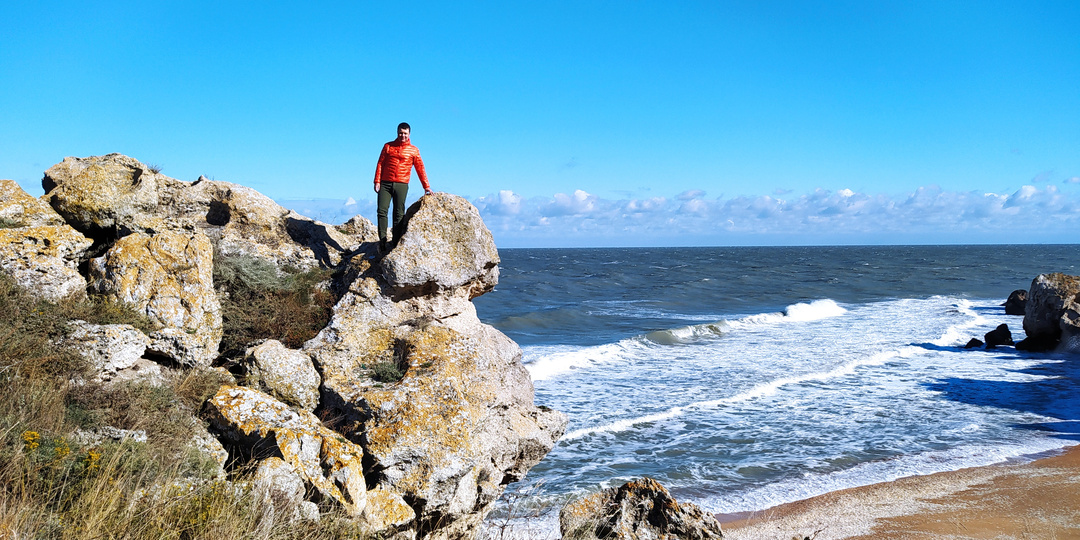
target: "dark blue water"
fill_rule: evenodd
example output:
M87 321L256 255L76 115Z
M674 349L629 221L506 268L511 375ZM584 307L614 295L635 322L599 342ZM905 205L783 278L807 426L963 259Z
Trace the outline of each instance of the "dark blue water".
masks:
M1022 339L1021 317L1007 316L999 305L1014 289L1027 289L1036 274L1056 271L1080 275L1080 246L1026 246L793 247L634 249L502 249L501 280L495 291L474 300L480 317L520 343L537 391L537 402L566 412L571 417L567 435L518 488L530 491L526 501L540 508L555 508L569 497L642 476L656 477L677 495L715 512L754 510L840 488L1032 455L1075 444L1080 421L1079 374L1070 354L1023 355L1010 348L973 352L959 347L1004 322ZM539 519L552 531L552 513Z

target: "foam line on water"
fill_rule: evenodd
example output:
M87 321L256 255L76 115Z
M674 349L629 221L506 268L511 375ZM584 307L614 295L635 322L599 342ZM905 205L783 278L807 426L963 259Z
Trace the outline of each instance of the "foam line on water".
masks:
M730 513L762 510L779 505L809 498L838 490L891 481L901 478L996 464L1015 459L1023 459L1073 446L1077 442L1048 437L1040 437L1028 441L997 445L972 445L939 451L933 451L865 463L851 468L833 472L793 477L739 493L726 493L694 501L710 512Z
M965 300L959 300L954 306L959 312L967 317L967 321L948 327L938 339L932 341L931 343L938 346L955 346L963 344L967 342L967 331L973 328L986 323L986 319L974 311L972 302Z
M695 402L685 405L673 407L663 411L598 426L577 429L566 434L560 440L568 441L577 439L587 435L599 433L615 433L627 431L640 425L651 424L680 416L688 411L712 408L723 405L744 402L773 395L783 387L813 381L823 381L851 374L860 366L880 365L891 359L907 357L922 353L924 349L912 346L907 346L900 349L878 353L865 358L853 360L830 370L780 378L757 385L747 390L729 397Z

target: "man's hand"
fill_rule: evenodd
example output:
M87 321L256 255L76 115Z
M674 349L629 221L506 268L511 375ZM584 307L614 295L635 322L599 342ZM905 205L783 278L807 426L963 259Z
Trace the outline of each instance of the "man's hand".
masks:
M434 192L430 189L425 189L425 195L432 195L433 193Z
M380 191L381 184L378 182L377 181L374 185L374 191L377 193L381 192Z

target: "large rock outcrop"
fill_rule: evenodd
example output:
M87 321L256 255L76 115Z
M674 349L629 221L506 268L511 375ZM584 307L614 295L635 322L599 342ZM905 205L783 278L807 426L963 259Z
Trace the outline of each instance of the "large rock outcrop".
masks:
M564 538L582 539L647 540L709 540L723 538L721 527L714 517L693 504L677 502L663 486L653 479L643 478L625 484L617 488L609 488L582 498L565 506L560 513L560 528Z
M135 159L119 154L81 158L70 157L47 170L42 182L48 203L74 227L104 244L134 232L153 234L163 231L200 231L209 236L221 253L257 256L278 265L306 269L318 266L330 267L341 262L342 255L355 248L362 242L375 240L372 227L361 225L339 229L289 211L255 190L236 184L200 178L193 182L185 182L163 175Z
M419 533L437 538L471 537L506 484L519 479L551 449L567 425L564 414L534 406L532 382L520 361L521 349L502 333L479 321L470 298L495 286L497 254L487 230L467 202L453 195L425 196L409 209L407 226L396 248L380 260L369 251L353 258L348 275L353 276L326 329L303 347L315 360L323 375L323 409L342 420L341 430L363 445L372 463L369 473L378 487L401 494L417 513ZM405 373L399 381L376 382L372 377L376 367L389 365ZM449 246L455 257L438 258L424 245ZM436 262L440 272L423 270L430 260Z
M93 290L131 306L162 326L160 330L151 333L149 350L185 365L208 364L216 357L223 330L220 304L212 282L213 248L206 236L197 232L163 231L152 236L145 233L134 233L119 239L105 255L90 261L90 285Z
M86 282L76 269L81 258L93 242L64 222L60 215L46 204L26 193L13 180L0 180L0 270L9 275L22 287L36 291L48 299L56 300L74 294L85 295Z
M521 363L521 348L498 330L479 321L471 299L496 287L499 254L476 209L463 198L444 194L425 196L410 208L395 248L385 255L377 252L375 227L359 216L336 228L292 213L250 188L201 178L190 183L172 179L128 156L112 155L67 159L46 171L40 201L0 181L0 238L8 230L16 240L0 241L4 272L13 273L9 260L21 260L29 271L42 275L58 264L76 277L67 285L51 285L54 297L82 291L109 296L149 316L161 327L147 335L122 327L79 325L73 336L108 380L145 377L147 365L184 369L216 363L247 372L242 386L223 385L204 407L211 428L198 442L232 480L243 480L244 471L259 471L254 481L263 497L276 500L268 520L317 519L311 503L335 503L374 536L389 538L472 538L506 485L521 478L551 450L566 426L566 415L534 405L531 379ZM329 324L297 352L274 341L252 342L244 360L217 358L223 329L219 294L229 294L228 286L213 284L214 253L248 255L274 264L278 270L320 267L336 269L331 287L337 300ZM72 238L28 234L34 227L52 227ZM26 255L40 252L53 259Z
M1041 351L1052 350L1059 347L1071 351L1080 351L1080 276L1074 276L1061 273L1040 274L1034 279L1028 292L1023 325L1027 338L1018 344L1017 348L1022 350Z

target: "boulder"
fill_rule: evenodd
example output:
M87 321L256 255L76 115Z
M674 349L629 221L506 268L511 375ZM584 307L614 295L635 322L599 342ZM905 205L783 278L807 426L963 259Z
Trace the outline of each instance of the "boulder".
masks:
M208 364L216 357L222 333L222 319L220 305L212 281L213 248L205 235L197 232L179 232L165 231L152 236L144 233L135 233L119 239L105 255L90 261L90 287L98 293L107 295L132 307L163 327L151 333L149 350L184 365Z
M20 286L37 292L49 300L56 300L71 295L85 295L86 281L77 271L78 262L92 244L91 240L63 222L62 218L45 203L27 194L12 180L0 180L0 270L14 279Z
M693 503L678 503L663 486L653 479L643 478L625 484L617 488L606 489L573 502L563 508L559 518L561 532L564 538L591 539L650 540L671 539L704 540L723 538L721 526L712 515L703 511Z
M443 193L424 196L410 207L405 216L403 236L381 262L384 278L395 289L427 288L433 290L444 290L467 287L471 298L492 290L497 283L499 258L491 233L484 225L477 209L461 197Z
M313 516L316 521L319 515L318 507L305 499L305 486L296 468L278 457L270 457L259 462L254 475L253 482L255 497L272 517L268 522L285 525ZM305 505L315 506L314 511L309 507L305 509Z
M106 246L117 239L134 232L150 234L166 231L202 231L222 253L251 255L270 261L277 265L305 269L321 266L329 267L340 263L344 254L356 249L365 239L365 231L374 227L360 216L351 227L339 229L289 211L251 188L201 177L193 182L185 182L154 172L154 168L120 153L82 158L69 157L47 170L42 182L48 203L74 227Z
M409 220L398 246L382 259L370 251L354 256L345 272L348 281L327 327L305 345L323 376L321 410L339 420L339 430L364 447L369 463L369 483L409 500L419 522L414 527L432 538L472 537L506 485L523 477L553 446L567 425L562 413L534 406L532 381L521 363L521 348L499 331L480 322L470 298L496 285L498 259L493 246L481 241L466 249L462 264L430 254L430 260L447 274L425 271L424 248L418 236L442 245L463 240L464 231L446 233L441 240L430 232L472 222L456 196L426 196L407 214L412 219L437 216L448 223L421 227ZM466 227L480 227L481 232L469 231L467 237L491 238L481 222ZM392 283L387 276L414 276ZM385 373L400 372L400 380L388 379Z
M1017 348L1022 350L1039 351L1053 350L1063 342L1069 347L1077 341L1077 337L1080 333L1080 304L1077 299L1080 294L1080 277L1058 273L1038 275L1033 281L1028 293L1023 325L1027 338L1018 344Z
M150 340L146 335L131 325L119 324L98 325L79 320L70 321L71 332L67 338L70 345L93 365L93 378L98 381L109 381L114 379L120 371L133 368L145 352Z
M224 384L207 403L206 408L212 426L233 448L229 454L240 460L279 457L294 468L301 479L316 490L324 497L339 504L351 515L357 516L364 510L367 500L362 464L363 452L361 447L346 440L339 434L327 428L310 412L292 410L286 404L253 389Z
M987 349L992 349L1001 345L1014 345L1011 332L1006 324L1001 324L993 330L985 334L984 337Z
M306 353L286 348L282 343L276 340L269 340L247 349L243 363L248 369L247 385L256 387L290 405L309 411L314 411L319 402L319 388L321 379L310 358Z
M1009 296L1004 304L1006 314L1011 315L1025 315L1028 291L1020 289L1012 292Z

